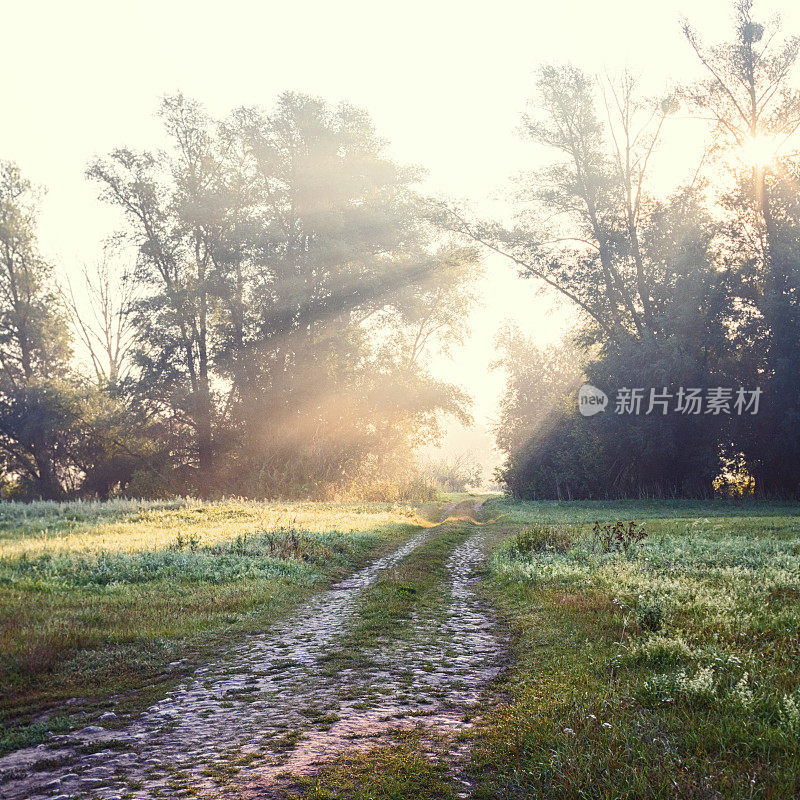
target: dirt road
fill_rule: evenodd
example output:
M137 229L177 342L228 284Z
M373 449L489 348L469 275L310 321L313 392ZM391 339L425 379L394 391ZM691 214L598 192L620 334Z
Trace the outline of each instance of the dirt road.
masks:
M431 747L445 753L462 796L469 796L469 785L459 773L468 742L455 735L470 726L469 715L504 662L504 649L491 614L476 593L477 573L485 556L486 536L480 524L480 505L472 501L443 509L449 519L420 531L395 552L378 560L317 597L265 633L242 640L232 652L196 670L192 678L125 728L105 729L97 725L0 758L0 797L16 800L95 798L99 800L191 796L212 797L270 797L291 775L312 773L322 762L355 748L367 749L388 741L397 729L419 728L430 735ZM411 612L386 616L385 625L382 617L387 598L400 597ZM417 603L417 586L427 587Z

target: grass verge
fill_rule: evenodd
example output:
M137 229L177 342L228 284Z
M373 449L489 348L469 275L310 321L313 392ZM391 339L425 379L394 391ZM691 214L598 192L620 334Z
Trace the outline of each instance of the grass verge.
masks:
M450 800L458 797L448 778L446 766L426 756L424 746L415 733L398 733L398 744L375 748L363 753L357 753L341 757L325 765L314 775L295 778L293 787L286 790L285 799L301 797L307 800L421 800Z
M543 504L491 500L486 511L508 535L491 559L488 590L513 635L514 666L506 680L510 701L487 715L476 731L470 770L482 798L791 798L800 795L800 510L799 506L653 503ZM648 536L628 547L603 549L587 524L590 520L643 519Z
M406 624L415 616L442 615L448 611L449 585L446 564L454 548L475 531L460 521L436 527L430 538L419 546L394 567L381 574L374 583L361 593L355 623L346 630L337 643L337 647L323 659L326 669L333 673L345 668L362 668L368 665L371 651L380 646L381 641L395 640L414 635L414 626ZM471 509L474 501L465 500L462 505Z

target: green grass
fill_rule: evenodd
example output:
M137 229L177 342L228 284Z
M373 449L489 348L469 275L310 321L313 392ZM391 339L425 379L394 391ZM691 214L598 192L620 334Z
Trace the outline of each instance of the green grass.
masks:
M380 575L375 582L361 593L358 600L356 620L340 637L336 648L323 659L327 669L332 675L342 669L364 667L369 661L371 651L384 640L396 640L413 636L415 628L407 623L415 616L429 615L440 616L446 613L449 600L449 588L446 565L454 548L475 531L471 525L460 522L446 522L433 530L429 539L421 544L398 564ZM468 514L475 502L475 496L453 495L453 502L460 500L460 505L453 510L454 514ZM428 519L440 518L442 505L435 509L429 509Z
M482 798L790 798L800 795L800 505L718 502L522 503L492 497L484 506L485 534L496 545L487 566L484 590L511 636L513 661L501 692L476 719L469 772ZM0 677L5 731L0 750L42 741L48 732L86 724L92 712L112 705L121 717L158 697L187 670L248 631L261 630L310 593L404 539L441 516L436 506L220 503L144 503L0 505ZM435 618L447 604L446 561L455 546L474 531L469 523L450 522L435 529L430 538L362 592L355 621L329 656L328 670L365 666L382 637L395 640L414 633L409 621L423 615ZM443 759L428 757L429 742L412 733L385 747L345 755L287 788L287 798L449 798L454 790ZM594 521L638 520L647 536L625 548L607 548L591 533ZM328 708L313 708L308 718L325 721Z
M541 798L791 798L800 792L800 505L756 504L654 502L626 503L520 503L496 499L487 502L486 515L508 534L491 559L488 591L513 633L514 666L506 682L510 701L489 714L477 729L471 769L480 786L478 797ZM624 551L604 552L593 539L590 521L643 520L648 537ZM556 530L519 536L533 524L554 526Z
M305 800L408 800L454 800L457 795L442 763L430 759L424 752L425 746L414 732L397 734L399 743L341 757L325 765L314 775L294 778L295 787L284 790L282 797L287 799L301 797Z
M488 500L484 506L487 518L502 517L503 522L526 523L576 524L622 520L668 520L684 518L694 520L705 518L737 518L745 519L774 517L792 520L797 524L797 516L800 512L800 504L793 502L738 500L666 500L568 501L542 501L534 502L495 497Z
M262 630L308 595L382 551L396 546L416 529L417 515L412 507L390 504L254 503L234 501L207 504L189 499L157 503L136 502L0 504L0 724L0 751L37 742L51 729L64 727L65 712L72 725L85 724L91 714L114 703L117 714L139 709L158 697L196 662L247 632ZM49 727L46 715L58 708Z

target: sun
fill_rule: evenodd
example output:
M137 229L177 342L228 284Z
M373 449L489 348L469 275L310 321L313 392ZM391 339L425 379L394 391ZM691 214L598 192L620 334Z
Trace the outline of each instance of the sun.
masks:
M776 159L779 144L775 137L765 134L755 134L757 135L748 137L740 147L740 156L747 163L758 168L764 169L772 165Z

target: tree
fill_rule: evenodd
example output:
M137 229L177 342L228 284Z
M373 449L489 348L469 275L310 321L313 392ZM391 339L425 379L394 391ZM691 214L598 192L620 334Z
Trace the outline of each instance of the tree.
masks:
M800 52L800 36L781 38L779 19L764 26L752 18L752 0L736 0L734 41L707 48L691 25L684 23L683 31L709 78L686 92L695 107L715 123L714 151L718 157L718 168L729 174L733 188L719 194L719 202L731 219L722 234L740 280L735 302L743 311L734 329L741 347L740 380L756 383L764 390L764 403L757 419L742 422L730 447L732 457L743 449L748 470L755 478L759 493L786 495L800 492L800 278L800 209L797 202L797 181L800 164L788 147L800 125L800 92L788 83Z
M498 334L496 344L501 354L492 367L506 372L506 389L500 403L500 414L494 430L498 448L505 454L505 461L496 473L515 496L531 499L600 496L603 476L597 472L597 459L590 458L590 432L577 416L575 393L584 379L581 353L580 349L565 345L540 348L516 327L507 327Z
M652 99L641 97L630 74L598 84L574 67L545 67L539 72L537 102L524 121L524 134L555 152L554 164L520 180L518 217L512 227L468 221L462 214L449 214L450 226L517 263L521 274L569 299L579 310L583 324L574 344L585 351L579 365L590 380L610 395L622 387L669 387L705 385L718 376L727 356L726 325L731 312L727 270L718 268L712 217L705 210L701 186L688 186L660 200L647 191L648 172L666 121L677 105L674 98ZM613 419L611 415L589 421L576 416L574 396L568 404L559 391L555 399L572 410L543 432L531 428L528 444L516 435L511 453L524 453L522 460L513 456L504 476L518 487L527 483L511 474L518 463L530 474L538 453L542 455L543 474L554 476L547 491L563 495L561 475L572 476L569 493L708 493L719 461L710 420L692 419L653 425L651 419ZM564 452L575 458L580 450L567 443L582 431L592 445L592 475L562 463L556 449L561 435ZM515 405L516 372L507 390L507 411ZM534 379L527 391L540 384Z
M79 293L83 300L79 300L69 279L63 295L75 336L86 350L99 387L113 389L126 381L131 372L135 330L133 317L136 295L134 282L130 276L115 273L105 254L91 270L84 266Z
M102 197L124 209L127 238L135 243L139 255L134 277L143 290L134 305L136 390L148 416L174 430L173 458L187 469L188 484L206 493L217 487L248 494L319 494L365 473L389 469L422 437L435 435L437 416L442 412L465 416L465 394L427 374L426 354L434 346L445 348L463 336L466 309L474 298L467 285L478 268L475 249L448 244L426 218L425 210L413 187L420 173L391 163L365 112L346 105L335 107L305 95L284 94L272 112L242 108L222 123L209 119L198 104L179 96L167 99L161 111L172 146L164 154L119 150L90 166L89 176L102 184ZM181 449L187 437L193 443L190 455Z
M214 459L209 317L213 300L210 273L214 251L220 247L226 224L227 198L219 153L210 121L198 104L179 95L165 99L160 112L173 145L172 153L149 154L123 149L114 151L108 159L95 162L88 170L88 176L102 184L102 198L122 208L129 223L127 234L140 252L134 278L151 291L135 303L139 346L137 354L141 374L140 389L185 425L194 435L197 478L195 484L202 494L208 491L213 480Z
M233 428L242 434L247 472L274 473L303 454L301 474L291 480L311 481L317 486L350 480L362 472L383 473L422 436L434 435L437 412L464 414L465 395L426 374L425 353L435 342L444 347L464 334L465 308L474 300L466 286L478 268L473 249L437 244L438 234L425 220L425 211L413 188L419 173L388 161L367 114L346 104L333 108L315 98L285 93L269 116L254 109L239 111L227 126L229 139L237 142L237 185L246 185L251 204L237 251L247 255L241 272L226 273L220 351L217 363L231 385Z
M525 207L513 227L473 222L457 213L444 214L449 226L514 261L523 274L560 293L578 308L599 341L620 342L627 337L657 334L653 306L653 275L641 246L641 226L646 223L649 202L644 190L651 155L659 142L664 121L675 107L671 99L659 101L638 98L635 79L626 74L618 84L608 81L605 111L609 123L605 127L598 112L595 83L577 68L544 66L539 72L534 110L523 118L523 135L553 150L558 158L547 168L519 178L518 201Z
M55 291L51 267L39 254L35 235L36 213L35 197L30 183L22 177L18 168L9 162L0 162L0 446L4 455L6 472L16 476L31 494L45 498L59 498L63 493L60 471L70 420L76 412L68 381L70 351L68 329L63 308Z

